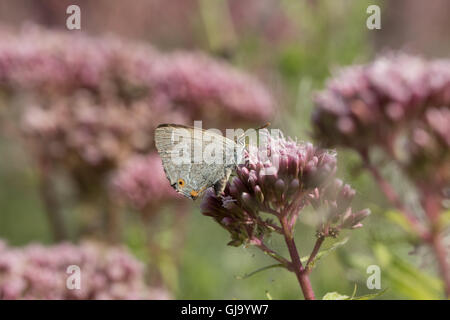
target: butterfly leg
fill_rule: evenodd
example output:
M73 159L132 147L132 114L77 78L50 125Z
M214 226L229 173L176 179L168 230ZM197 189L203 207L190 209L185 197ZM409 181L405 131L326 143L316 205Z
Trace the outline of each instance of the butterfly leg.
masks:
M216 196L218 196L222 194L225 188L229 178L232 171L232 170L228 168L226 169L225 170L225 174L223 178L218 181L214 184L214 189Z

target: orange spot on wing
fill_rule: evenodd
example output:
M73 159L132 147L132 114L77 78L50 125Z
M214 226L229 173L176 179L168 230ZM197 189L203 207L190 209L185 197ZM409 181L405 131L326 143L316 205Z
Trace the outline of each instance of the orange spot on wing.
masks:
M199 193L196 191L192 190L190 193L191 197L195 199L196 198L198 197Z

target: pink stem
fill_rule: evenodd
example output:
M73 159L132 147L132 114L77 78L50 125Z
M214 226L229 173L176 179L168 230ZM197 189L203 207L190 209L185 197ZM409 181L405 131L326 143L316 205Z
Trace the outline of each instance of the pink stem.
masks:
M284 236L292 262L293 270L296 275L304 296L306 300L315 300L315 296L310 281L307 270L303 266L301 262L289 224L286 216L280 217L280 221L283 230Z
M448 298L450 298L450 267L447 258L447 251L443 242L440 225L439 224L441 205L440 206L441 201L440 197L435 195L435 193L427 191L427 186L425 186L421 188L422 190L423 199L422 201L423 205L426 215L430 222L431 230L431 238L429 243L434 252L437 259L438 266L444 282L445 291Z
M392 203L399 211L405 217L413 231L420 237L427 242L430 238L430 233L420 224L420 222L409 209L405 206L396 193L394 189L391 185L382 175L376 167L371 164L367 158L363 156L364 163L366 168L371 174L374 178L380 189L386 197L390 203Z
M311 253L306 264L306 269L308 273L310 272L312 267L312 263L317 255L319 251L321 246L323 243L325 239L325 237L319 237L317 239L312 252Z
M447 259L447 254L445 246L443 245L442 238L441 234L435 234L432 236L431 247L432 247L437 259L439 270L443 278L445 289L446 296L450 299L450 270L449 265Z
M402 202L392 187L387 180L386 181L377 168L370 163L367 154L362 153L361 155L366 167L372 175L382 191L390 202L402 213L409 223L412 228L422 240L429 244L433 250L437 259L440 272L444 283L446 295L450 298L450 267L447 260L447 254L446 249L442 242L442 236L441 236L438 224L440 208L440 204L439 198L436 198L433 192L428 192L428 187L426 186L421 188L423 200L422 203L424 209L431 226L430 231L426 229L421 225L419 220L410 212Z
M55 241L62 241L68 239L68 233L63 217L63 215L60 204L54 191L54 187L50 180L49 171L47 167L43 165L40 172L39 185L41 196L44 203L50 227L53 237Z

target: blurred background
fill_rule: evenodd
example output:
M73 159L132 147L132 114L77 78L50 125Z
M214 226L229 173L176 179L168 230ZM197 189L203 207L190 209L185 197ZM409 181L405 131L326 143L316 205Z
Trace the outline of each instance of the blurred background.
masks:
M302 299L295 276L282 269L271 269L246 279L238 278L272 262L253 247L227 247L228 234L211 219L200 214L200 201L191 203L165 189L166 181L153 145L152 132L158 123L171 122L193 124L192 120L203 120L203 127L254 127L269 121L287 135L303 140L312 141L311 116L314 92L324 88L326 79L340 66L364 63L389 50L400 50L430 58L449 57L450 2L443 0L428 2L417 0L376 1L268 0L186 0L180 1L144 0L132 1L0 0L1 42L0 67L1 86L0 182L0 238L12 247L39 243L50 245L68 240L77 243L86 239L125 246L132 256L145 265L144 277L149 285L165 292L163 297L179 299ZM417 299L442 297L442 286L428 252L407 242L408 237L389 213L392 209L369 176L359 168L359 158L347 150L338 150L338 176L358 190L353 207L360 209L368 207L373 211L364 228L353 231L347 244L328 256L310 276L317 297L334 290L349 296L357 285L357 295L372 293L366 286L366 268L373 264L382 266L382 288L389 288L379 299ZM296 233L298 247L309 250L313 244L315 230L300 218ZM81 30L67 31L66 10L71 3L81 7ZM370 30L366 27L367 7L372 4L381 6L381 30ZM282 250L282 240L273 238L271 245ZM72 105L82 112L71 111Z

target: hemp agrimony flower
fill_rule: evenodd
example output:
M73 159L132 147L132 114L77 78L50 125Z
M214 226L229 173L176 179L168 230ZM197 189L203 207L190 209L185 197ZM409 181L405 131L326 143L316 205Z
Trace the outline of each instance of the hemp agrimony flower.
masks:
M102 206L95 211L105 211L111 226L117 225L112 201L116 194L111 195L106 192L115 189L107 187L111 176L120 176L125 197L133 206L141 208L152 202L169 199L171 190L162 188L151 188L157 191L152 198L133 179L137 177L132 171L140 171L145 161L132 160L149 156L154 150L154 130L159 123L170 122L189 124L200 118L208 125L223 128L231 125L265 121L272 117L274 110L274 102L268 91L258 80L222 61L198 52L177 51L172 53L162 53L150 45L124 41L114 37L93 37L83 33L51 31L32 25L15 33L1 29L0 46L0 100L0 104L9 107L0 116L0 122L8 124L14 134L20 133L38 170L42 192L55 238L59 240L68 238L68 231L63 220L59 196L55 191L54 182L62 174L73 182L79 202L88 207ZM153 166L155 181L164 174L161 165ZM118 228L112 226L108 232L113 240L118 238ZM148 174L136 180L153 186ZM129 194L130 189L139 190L133 195ZM134 177L125 178L127 173Z
M238 246L243 244L256 246L277 260L285 267L296 274L306 299L314 298L308 275L320 247L326 237L337 237L341 229L354 229L362 226L361 222L370 212L366 210L354 213L349 205L356 192L336 178L336 153L317 148L309 143L299 143L283 137L270 137L266 146L258 148L251 146L246 154L245 163L237 168L235 177L225 188L223 194L216 196L211 190L206 194L202 204L202 214L212 217L231 234L229 245ZM302 210L309 205L316 209L325 208L326 214L320 216L317 223L317 242L308 262L302 264L294 240L294 226ZM273 232L284 236L291 257L291 261L284 258L266 245L264 240Z
M364 167L372 175L387 198L405 218L414 236L434 250L446 289L446 294L450 297L450 265L448 261L449 253L443 241L443 232L446 227L441 216L445 209L444 201L448 196L448 188L450 184L450 60L428 60L401 53L391 53L365 65L346 67L328 81L327 88L317 94L315 102L316 106L313 116L315 137L329 147L346 147L355 151L360 155ZM421 205L408 207L388 180L381 173L382 163L392 162L415 189ZM382 161L374 161L374 154L380 154L381 149L383 157ZM426 214L421 219L422 211Z
M40 244L30 244L24 247L10 247L4 241L0 240L0 299L12 300L21 299L54 299L58 300L89 299L95 300L100 299L169 299L170 295L165 289L158 287L150 287L145 283L144 265L132 255L123 246L107 246L92 242L84 242L78 246L68 243L62 243L47 247ZM70 274L67 270L71 265L79 268L80 284L79 288L71 288L67 286L67 281Z

